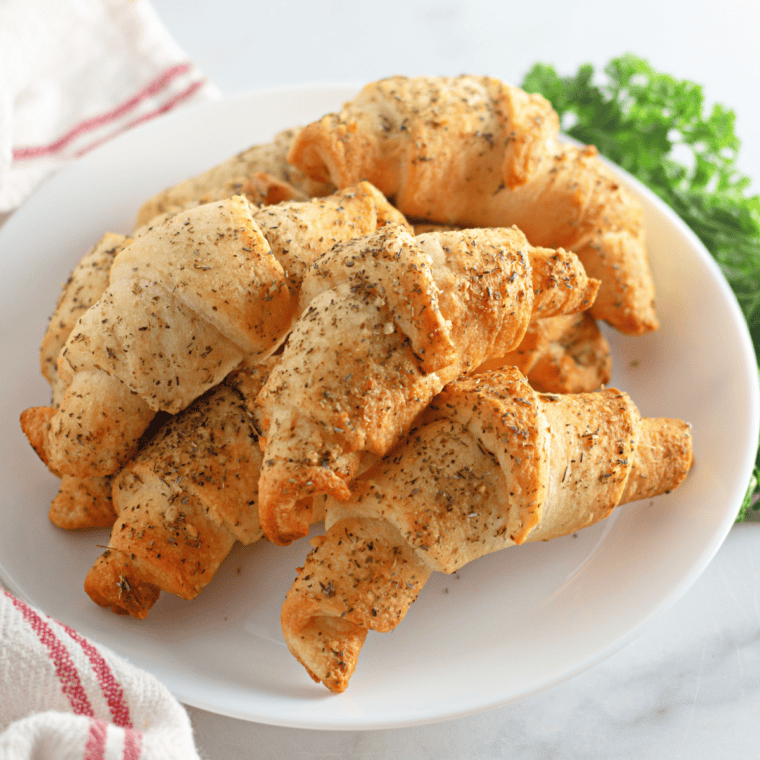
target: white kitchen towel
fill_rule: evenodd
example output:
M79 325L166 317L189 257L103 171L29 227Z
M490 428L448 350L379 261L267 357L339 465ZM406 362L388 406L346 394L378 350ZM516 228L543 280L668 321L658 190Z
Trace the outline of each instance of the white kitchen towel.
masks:
M147 0L0 0L0 213L15 209L47 177L94 147L132 127L179 106L219 97L218 89L206 79L172 38Z
M183 707L153 676L133 666L109 651L93 643L69 627L53 620L0 587L0 760L198 760L189 717Z

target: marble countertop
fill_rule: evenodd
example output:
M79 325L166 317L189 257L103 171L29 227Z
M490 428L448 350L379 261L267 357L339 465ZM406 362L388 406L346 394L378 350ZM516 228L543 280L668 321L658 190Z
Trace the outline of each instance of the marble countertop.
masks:
M586 60L601 68L611 58L629 51L647 58L657 69L704 84L706 99L735 109L737 131L743 142L739 166L757 188L760 181L760 143L753 131L760 118L758 99L746 95L760 91L760 61L755 38L760 25L760 5L735 0L720 5L719 20L713 3L641 0L620 16L616 5L595 0L517 4L483 0L388 0L381 6L353 2L248 4L237 0L153 0L153 5L177 41L226 95L290 83L367 81L394 73L486 73L517 84L534 61L552 62L562 74L571 74ZM750 760L760 754L760 521L734 527L712 563L684 597L652 623L639 638L597 666L552 689L478 715L428 726L363 732L310 731L247 723L188 707L201 752L209 760L256 758L427 758L507 758L521 760L592 758L705 759L719 757Z

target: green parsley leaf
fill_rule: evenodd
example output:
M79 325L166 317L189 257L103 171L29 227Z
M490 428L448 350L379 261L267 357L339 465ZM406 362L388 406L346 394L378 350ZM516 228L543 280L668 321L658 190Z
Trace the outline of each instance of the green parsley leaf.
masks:
M562 131L585 144L593 144L603 154L648 186L690 226L719 264L746 318L756 355L760 359L760 196L747 194L750 179L739 172L736 166L740 142L734 131L735 113L718 103L708 111L700 85L656 71L646 60L628 53L608 62L601 83L592 65L583 64L574 76L561 77L552 65L539 62L530 69L521 86L526 91L540 93L550 101L560 117ZM757 463L739 519L760 508L760 450Z
M736 522L742 522L751 518L753 512L760 511L760 499L757 498L757 491L760 486L760 468L755 468L750 478L750 482L742 504L737 515Z

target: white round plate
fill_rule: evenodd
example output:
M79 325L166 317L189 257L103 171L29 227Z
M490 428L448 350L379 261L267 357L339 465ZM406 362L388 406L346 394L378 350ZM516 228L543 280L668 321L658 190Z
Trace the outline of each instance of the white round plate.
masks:
M730 529L750 476L760 424L757 373L748 333L731 291L708 253L673 213L635 181L627 180L644 203L662 329L636 340L607 331L614 353L614 384L630 393L645 416L672 416L692 422L696 464L686 483L670 495L624 507L605 522L571 536L542 544L516 547L472 563L453 576L434 576L401 625L391 634L370 634L348 691L337 697L313 682L284 646L279 627L280 605L309 546L305 540L283 549L264 543L234 550L205 591L191 603L164 594L144 622L127 619L95 606L82 590L84 576L108 540L108 531L68 533L51 526L46 515L58 484L34 455L19 428L18 416L25 407L49 404L49 390L39 371L38 347L62 283L83 253L106 231L130 232L140 204L159 190L211 166L254 143L269 141L280 129L306 123L340 106L357 88L326 86L255 93L170 115L128 133L94 151L46 184L0 229L1 293L0 371L2 436L0 512L0 574L12 592L157 676L183 702L215 712L262 723L322 729L356 729L394 727L449 719L489 708L549 687L599 662L636 636L647 622L674 603L704 570Z

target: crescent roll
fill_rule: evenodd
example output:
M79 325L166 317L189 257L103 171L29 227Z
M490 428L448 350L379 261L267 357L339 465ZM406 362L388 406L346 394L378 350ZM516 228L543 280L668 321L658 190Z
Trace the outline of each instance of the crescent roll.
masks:
M156 436L113 478L113 504L117 515L107 548L88 573L84 585L86 593L98 604L119 613L143 619L163 591L191 600L206 586L236 541L249 545L262 537L257 506L258 477L262 456L258 440L255 398L275 359L271 358L257 365L245 365L164 425Z
M612 363L610 347L596 322L587 311L574 314L558 316L535 320L531 322L520 345L513 351L503 357L485 362L477 371L481 372L510 365L518 368L536 390L549 393L577 393L597 390L608 383L611 375Z
M303 280L300 313L280 360L269 377L259 397L264 424L265 452L260 481L259 505L264 532L272 542L284 544L306 534L311 521L309 496L326 492L346 499L364 451L384 456L446 383L479 366L485 359L506 354L518 346L532 318L584 310L593 300L599 283L588 278L574 254L533 248L518 229L466 230L414 236L398 225L389 224L371 235L334 248L316 261Z
M546 100L490 78L474 76L409 78L398 75L369 84L340 110L306 126L296 137L287 159L311 178L343 186L365 178L377 186L409 218L474 227L519 226L533 245L568 249L577 253L589 275L603 282L591 314L627 334L642 334L657 328L653 286L642 225L643 207L593 149L558 142L559 118Z
M111 474L132 457L138 441L158 410L175 414L219 382L245 359L270 355L284 339L293 318L293 299L283 270L252 217L252 206L241 196L190 209L140 235L115 258L110 271L109 287L78 321L58 359L58 374L67 387L58 407L28 409L22 416L22 425L43 459L54 472L82 477Z
M172 215L193 206L239 193L247 196L253 203L275 203L284 200L306 200L311 197L327 195L336 189L332 184L313 181L287 162L286 157L298 129L287 129L277 134L271 142L254 145L219 164L195 176L162 191L144 203L138 214L136 227L141 228L161 216Z
M435 400L425 420L399 447L360 476L348 501L327 500L325 535L317 538L284 603L281 617L284 636L289 648L313 678L337 693L347 688L368 630L391 631L403 618L433 571L451 573L480 556L529 541L543 541L570 534L607 517L618 505L668 492L684 481L693 461L689 426L677 419L641 418L632 400L616 388L590 394L554 395L536 393L515 367L452 382Z

